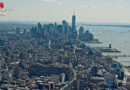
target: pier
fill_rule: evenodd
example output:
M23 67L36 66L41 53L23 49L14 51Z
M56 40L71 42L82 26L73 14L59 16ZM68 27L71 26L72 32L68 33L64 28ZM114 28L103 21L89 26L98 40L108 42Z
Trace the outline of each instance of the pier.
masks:
M130 57L130 55L106 55L111 57L114 58L126 57Z
M93 48L101 52L112 53L121 53L121 51L117 49L113 48L105 47L95 47Z

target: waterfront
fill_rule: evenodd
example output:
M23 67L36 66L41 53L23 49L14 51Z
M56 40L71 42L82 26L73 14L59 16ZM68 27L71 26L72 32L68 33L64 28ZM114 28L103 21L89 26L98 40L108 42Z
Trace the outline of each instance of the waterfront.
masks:
M130 38L129 40L130 34L130 28L128 27L122 27L118 26L114 25L116 26L107 25L109 26L105 25L99 25L101 26L93 25L84 25L86 29L93 33L95 37L95 38L99 39L102 43L103 44L93 44L91 43L90 45L90 43L86 45L97 47L108 47L110 43L111 45L112 43L112 47L117 49L121 51L121 53L113 53L111 54L118 55L130 55ZM125 66L130 66L130 57L120 57L117 59L113 59L121 63ZM102 53L105 55L110 55L110 53Z

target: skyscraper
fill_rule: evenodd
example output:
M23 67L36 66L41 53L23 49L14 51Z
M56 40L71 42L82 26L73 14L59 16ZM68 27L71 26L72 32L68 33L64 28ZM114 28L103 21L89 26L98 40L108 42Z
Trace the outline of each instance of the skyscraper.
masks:
M38 24L38 30L41 30L42 25L39 23Z
M73 39L77 39L77 35L76 26L76 17L73 13L72 20L72 24L71 35L72 33L71 38Z
M76 16L74 14L72 17L72 32L76 32Z
M67 34L69 30L67 29L69 29L69 25L68 25L67 21L63 20L62 23L62 32L63 34Z

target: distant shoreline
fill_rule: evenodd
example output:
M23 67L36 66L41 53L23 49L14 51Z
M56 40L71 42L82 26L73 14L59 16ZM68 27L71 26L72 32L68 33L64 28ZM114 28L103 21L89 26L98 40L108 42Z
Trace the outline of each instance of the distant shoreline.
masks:
M97 39L93 39L95 40L87 41L80 41L86 43L98 44L102 44L102 42L101 42Z

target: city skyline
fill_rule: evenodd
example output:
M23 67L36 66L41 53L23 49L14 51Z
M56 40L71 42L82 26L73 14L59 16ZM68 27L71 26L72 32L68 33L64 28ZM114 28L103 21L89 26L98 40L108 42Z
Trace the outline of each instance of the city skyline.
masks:
M24 0L20 1L16 0L12 0L10 1L4 0L5 8L7 8L6 16L0 16L0 20L3 21L42 21L52 22L54 21L58 22L62 20L66 20L70 22L71 22L71 18L70 17L73 13L74 10L77 17L77 22L97 22L104 23L102 22L113 23L130 23L130 13L129 11L130 7L129 5L130 1L128 0L117 0L111 1L113 0L109 0L103 1L105 0L99 0L98 2L95 0L73 0ZM14 10L13 11L9 11L10 8Z

